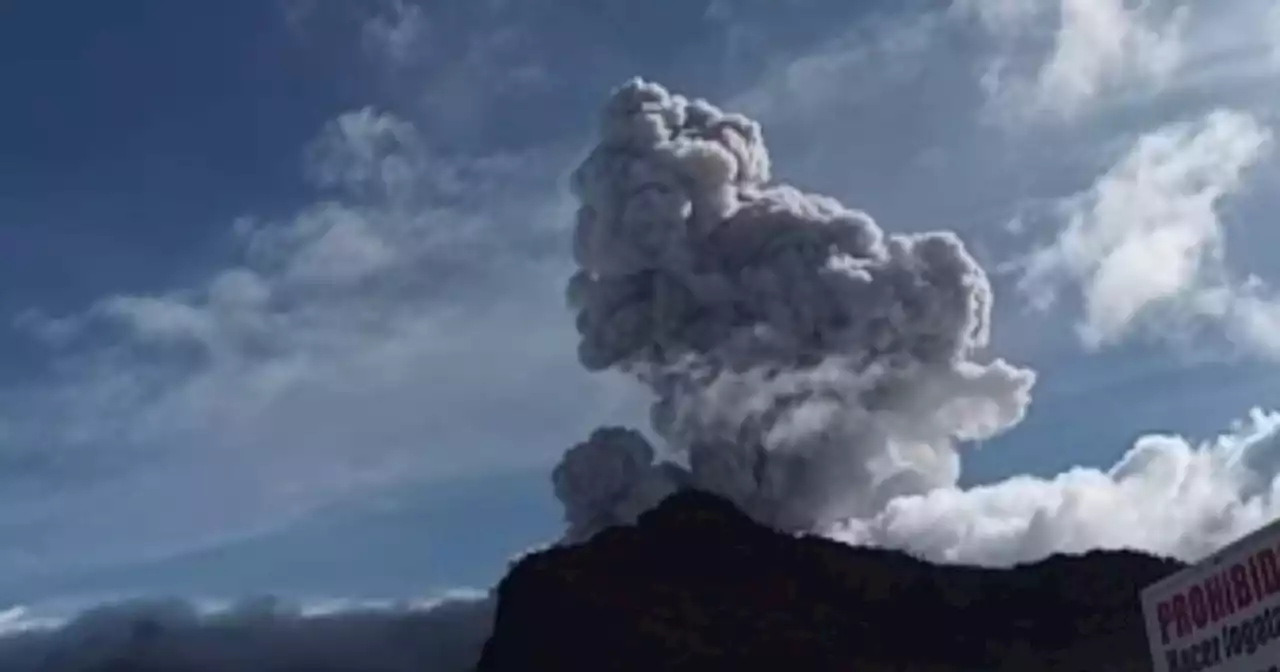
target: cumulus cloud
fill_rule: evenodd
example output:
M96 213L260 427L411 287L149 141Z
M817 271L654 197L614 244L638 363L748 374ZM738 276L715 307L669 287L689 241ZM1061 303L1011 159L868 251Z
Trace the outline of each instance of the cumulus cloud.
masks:
M1033 251L1026 259L1020 285L1038 307L1048 308L1062 286L1078 287L1084 310L1078 329L1085 345L1096 347L1112 344L1145 330L1169 335L1169 330L1200 318L1220 319L1244 346L1267 346L1266 325L1272 309L1256 281L1243 284L1232 275L1227 264L1227 231L1221 215L1222 201L1243 190L1247 171L1265 157L1271 146L1271 132L1248 113L1217 109L1197 121L1171 124L1139 137L1130 150L1088 190L1062 202L1060 215L1065 223L1051 243Z
M897 498L874 517L849 521L829 534L846 542L904 549L934 561L1001 566L1041 558L1053 553L1076 553L1096 549L1137 549L1194 561L1280 516L1280 413L1254 409L1244 423L1212 442L1197 445L1180 436L1155 434L1141 437L1115 465L1106 470L1079 467L1047 479L1024 476L966 490L945 487L926 494Z
M468 669L477 659L492 624L494 601L488 596L455 596L413 604L341 603L303 607L268 598L253 599L227 606L211 608L179 600L158 600L125 602L89 609L64 624L14 609L0 614L0 666L8 672L142 672L146 670L236 670L240 672L268 672L287 669L330 670L384 670L388 672L412 672Z

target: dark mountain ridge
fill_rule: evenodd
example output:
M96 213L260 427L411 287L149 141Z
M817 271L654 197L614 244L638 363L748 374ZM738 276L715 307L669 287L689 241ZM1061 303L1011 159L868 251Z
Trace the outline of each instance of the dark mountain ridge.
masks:
M552 548L523 557L500 583L495 628L478 665L479 672L580 670L693 671L732 669L995 671L1142 671L1151 670L1138 598L1140 589L1185 566L1179 562L1126 551L1096 551L1076 556L1061 555L1007 569L932 564L895 551L853 547L826 539L786 535L757 524L724 499L706 493L687 491L671 496L632 525L608 529L583 544Z

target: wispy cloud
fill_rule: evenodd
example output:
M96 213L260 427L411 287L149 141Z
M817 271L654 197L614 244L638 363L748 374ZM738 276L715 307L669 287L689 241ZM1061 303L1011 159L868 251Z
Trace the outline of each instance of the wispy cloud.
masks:
M1267 233L1230 218L1233 202L1252 194L1250 178L1272 159L1273 132L1250 113L1217 109L1196 121L1170 124L1142 135L1121 158L1087 190L1060 200L1049 219L1062 222L1053 240L1014 263L1022 269L1018 286L1034 307L1043 310L1056 305L1063 289L1078 290L1083 312L1076 327L1083 344L1094 350L1138 337L1198 349L1225 340L1236 353L1274 361L1280 359L1280 298L1264 275L1275 270L1264 266L1252 271L1233 261L1232 249L1242 251L1246 242Z
M537 40L530 31L529 20L503 2L477 2L464 5L442 5L410 0L379 0L361 5L349 20L358 21L362 46L377 79L381 79L389 97L398 101L432 137L456 146L476 146L492 144L493 118L501 109L549 86L553 81L543 64L544 52L536 48Z
M1127 3L1123 0L1057 0L1048 3L1023 0L970 0L955 4L956 12L976 17L995 39L998 46L982 76L982 83L990 98L990 113L1001 119L1019 121L1040 116L1071 120L1105 94L1138 86L1161 86L1183 61L1183 42L1189 9L1181 3Z
M382 10L367 19L362 27L362 37L365 48L376 55L385 58L393 67L407 64L416 56L420 55L424 40L428 39L428 23L421 7L403 0L388 0L382 4Z
M1049 122L1078 123L1096 112L1121 105L1144 105L1154 112L1169 107L1169 95L1199 96L1270 106L1257 88L1280 71L1279 11L1271 0L1224 0L1210 4L1181 0L1126 2L1122 0L962 0L953 5L951 14L978 26L992 41L979 81L987 96L985 117L1015 128Z
M337 117L306 152L306 172L328 195L283 220L243 218L230 227L241 256L198 285L143 295L108 295L81 313L54 317L26 314L19 323L59 353L51 378L0 406L11 442L7 455L39 446L26 470L5 472L4 479L32 484L0 518L0 526L53 516L60 536L31 542L37 555L71 557L67 544L82 545L98 558L154 553L177 544L198 544L271 526L351 490L408 478L444 478L483 469L514 468L549 460L599 416L616 413L622 391L580 372L574 357L572 326L560 301L569 259L561 232L572 223L561 192L562 152L553 147L518 155L444 155L433 151L412 123L384 112L363 108ZM54 487L72 474L79 477L77 490ZM111 540L124 526L130 526L129 542Z
M1140 137L1130 150L1087 191L1064 200L1060 206L1064 225L1053 241L1029 255L1020 286L1040 309L1048 308L1064 282L1079 286L1085 312L1078 325L1082 339L1090 348L1111 344L1150 326L1159 330L1221 309L1217 305L1232 282L1226 259L1226 230L1220 214L1221 202L1244 188L1246 171L1265 156L1271 144L1271 132L1250 115L1220 109L1195 122L1165 126Z
M347 600L298 605L272 599L249 600L234 604L204 604L170 600L127 602L91 608L69 621L41 616L20 607L0 612L0 665L9 672L39 672L51 669L74 671L109 669L175 669L192 666L210 669L262 670L297 669L376 669L393 671L469 669L478 657L493 618L493 602L483 595L458 593L436 600L388 604ZM398 636L408 630L416 636Z

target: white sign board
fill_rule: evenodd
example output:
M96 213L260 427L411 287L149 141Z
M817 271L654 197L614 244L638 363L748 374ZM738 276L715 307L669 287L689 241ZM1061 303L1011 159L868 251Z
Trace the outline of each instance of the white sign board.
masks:
M1144 589L1141 594L1141 602L1155 672L1280 672L1280 522L1276 522L1226 547L1202 561Z

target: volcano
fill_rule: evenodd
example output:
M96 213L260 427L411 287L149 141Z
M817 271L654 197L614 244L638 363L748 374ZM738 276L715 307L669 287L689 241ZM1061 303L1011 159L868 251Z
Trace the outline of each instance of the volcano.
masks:
M482 654L477 672L544 670L693 671L753 669L970 672L985 671L1145 671L1151 669L1138 597L1141 588L1184 567L1181 562L1128 551L1094 551L1080 555L1061 555L1004 569L928 563L897 551L855 547L814 536L783 533L758 523L722 497L691 489L670 496L631 525L611 527L583 543L553 547L519 559L499 585L495 629Z

